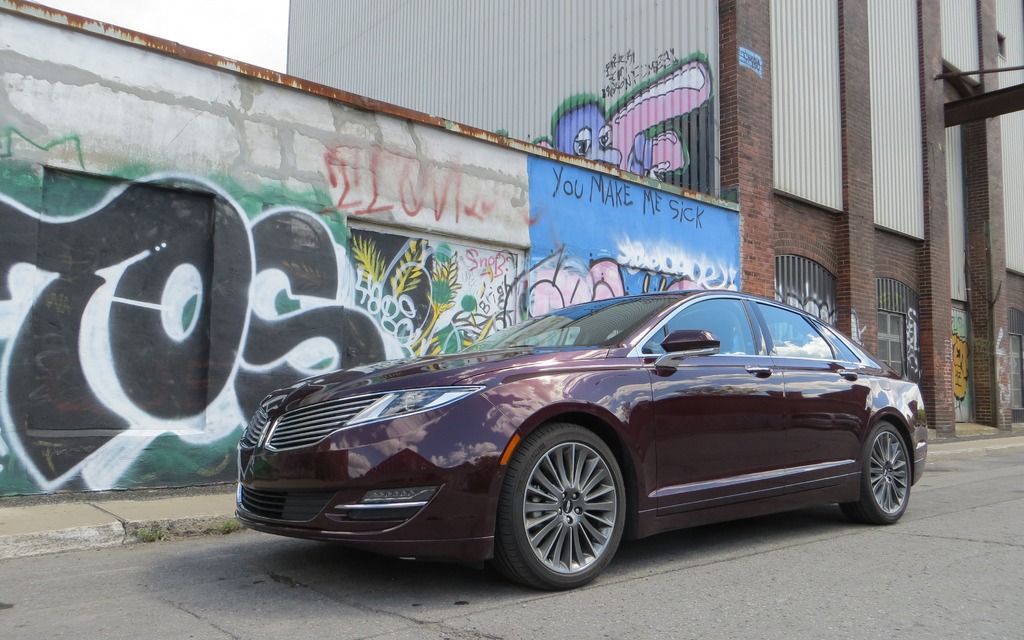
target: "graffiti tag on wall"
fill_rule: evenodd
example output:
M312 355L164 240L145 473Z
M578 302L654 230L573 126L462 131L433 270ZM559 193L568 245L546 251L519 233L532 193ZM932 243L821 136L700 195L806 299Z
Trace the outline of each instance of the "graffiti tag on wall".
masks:
M517 308L517 279L522 257L508 250L498 251L469 247L453 242L435 242L376 232L352 230L351 254L356 273L356 303L376 320L381 330L400 346L404 355L425 355L458 351L493 331L507 327L521 318Z
M659 180L697 190L707 190L713 152L711 119L707 117L713 94L711 69L706 59L698 53L685 60L658 59L650 64L635 67L631 51L613 59L605 68L616 81L605 88L605 96L579 95L567 99L558 109L552 119L552 134L535 142L563 152L607 164ZM627 86L633 87L610 107L605 104L605 97ZM695 158L705 174L695 178L687 171ZM630 69L654 73L634 86L633 73Z
M969 317L966 311L954 308L952 316L952 349L953 367L952 371L954 404L956 421L961 422L969 421L973 419L972 397L970 367L971 352L969 338Z
M608 99L631 88L640 82L658 74L672 65L676 60L674 47L663 51L648 62L638 62L636 54L631 48L622 53L614 53L604 67L604 72L607 82L602 91L602 97Z
M170 433L189 445L207 449L175 474L229 479L233 435L257 402L271 388L323 370L388 355L371 319L344 299L342 252L322 218L302 209L278 206L249 221L236 201L212 183L182 176L156 175L135 184L114 185L98 203L78 213L39 212L0 194L0 226L6 230L0 260L0 311L3 349L0 364L0 429L26 480L44 491L66 488L94 489L116 487L140 454L156 439Z
M339 213L376 222L411 224L426 231L437 231L496 241L509 240L509 234L524 228L529 215L523 193L519 188L459 169L389 152L376 147L337 145L326 151L324 157L325 168L334 209Z
M603 175L531 156L528 166L531 184L531 238L532 254L528 296L531 315L580 302L639 292L694 288L739 289L739 214L719 207L681 196L675 196Z

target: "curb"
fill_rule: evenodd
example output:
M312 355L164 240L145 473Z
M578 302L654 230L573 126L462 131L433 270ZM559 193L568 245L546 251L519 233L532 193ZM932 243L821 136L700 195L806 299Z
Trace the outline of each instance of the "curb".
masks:
M0 536L0 560L19 557L28 557L60 552L104 548L124 545L125 531L120 522L105 525L94 525L51 531Z
M41 555L50 553L133 545L161 540L230 533L243 528L234 517L234 491L228 493L219 487L214 493L196 491L188 496L177 490L93 494L90 500L51 501L31 505L0 507L0 559Z
M955 441L949 441L931 445L928 452L928 462L940 460L966 459L982 457L994 452L1006 452L1024 448L1024 436L1015 436L1000 438L986 438L961 442Z
M20 534L0 535L0 560L19 557L28 557L55 553L134 545L160 541L211 535L223 535L244 529L232 516L222 515L174 518L140 521L116 521L111 523Z

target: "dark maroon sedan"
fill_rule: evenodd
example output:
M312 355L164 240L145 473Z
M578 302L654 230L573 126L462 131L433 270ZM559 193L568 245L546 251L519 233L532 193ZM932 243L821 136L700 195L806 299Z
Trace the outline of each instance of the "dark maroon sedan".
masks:
M855 521L882 524L896 523L906 509L912 485L922 476L927 448L925 412L917 385L899 378L835 330L800 311L775 302L743 294L707 291L662 293L598 301L539 316L486 339L460 354L387 362L311 378L267 396L243 434L239 447L238 517L249 528L277 534L334 541L376 552L409 557L477 562L489 560L509 578L543 589L569 589L592 580L610 561L623 537L634 539L677 528L825 503L837 503Z

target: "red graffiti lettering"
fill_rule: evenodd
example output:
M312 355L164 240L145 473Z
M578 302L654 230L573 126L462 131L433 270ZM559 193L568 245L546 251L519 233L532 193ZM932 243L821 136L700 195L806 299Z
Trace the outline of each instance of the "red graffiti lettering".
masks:
M360 216L390 212L398 206L409 217L418 217L425 209L431 211L436 222L448 219L458 225L465 217L483 221L496 207L492 199L473 192L464 185L464 174L453 169L424 164L417 159L391 154L381 150L339 146L326 152L324 159L333 199L338 210Z

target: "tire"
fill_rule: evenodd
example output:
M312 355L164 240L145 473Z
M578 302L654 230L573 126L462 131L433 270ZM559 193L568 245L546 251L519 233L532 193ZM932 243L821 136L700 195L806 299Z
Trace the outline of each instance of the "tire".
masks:
M496 527L494 567L509 579L537 589L561 590L579 587L593 580L611 561L622 537L626 506L623 478L615 457L607 446L596 434L575 424L552 423L540 427L519 446L509 463L499 499Z
M910 495L912 472L909 456L905 441L894 427L887 423L881 423L873 429L866 442L863 454L860 497L858 501L840 504L841 509L854 522L883 525L892 524L898 521L906 510Z

